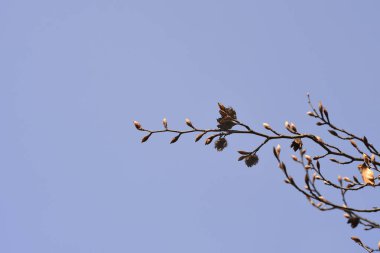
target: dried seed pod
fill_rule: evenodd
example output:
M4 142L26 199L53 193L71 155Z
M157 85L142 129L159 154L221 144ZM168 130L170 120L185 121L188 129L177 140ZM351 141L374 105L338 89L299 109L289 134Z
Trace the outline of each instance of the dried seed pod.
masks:
M224 138L219 138L219 139L215 141L215 149L218 151L223 151L225 147L226 148L228 144L228 143L226 139Z
M292 142L290 147L293 148L294 151L296 151L302 148L303 144L301 139L300 138L296 138L296 140L295 138L293 142Z
M248 167L252 167L252 166L257 164L259 160L259 157L255 154L250 154L252 155L248 155L245 159L245 163Z
M353 216L349 218L347 222L347 224L351 224L352 229L353 228L356 228L358 225L360 221L361 220L357 217L353 217Z

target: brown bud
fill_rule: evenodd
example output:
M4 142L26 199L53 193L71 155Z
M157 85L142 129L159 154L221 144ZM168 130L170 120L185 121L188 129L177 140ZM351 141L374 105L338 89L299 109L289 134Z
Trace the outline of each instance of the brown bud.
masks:
M356 148L358 147L355 141L354 140L350 140L351 145Z
M367 156L364 152L362 156L363 157L363 161L367 164L371 163L370 162L370 158L369 160L368 154Z
M203 133L201 133L196 136L195 141L196 142L197 142L207 133L205 132Z
M292 123L290 124L290 128L293 132L297 132L297 129L294 123Z
M178 140L181 135L182 134L179 134L173 138L170 143L171 144L172 144L178 141Z
M281 151L281 147L279 144L277 145L275 151L276 149L276 153L278 156L279 158Z
M351 239L355 242L359 244L362 244L361 240L357 237L356 236L352 236Z
M308 111L307 114L308 115L312 117L315 117L316 116L314 112Z
M153 133L149 133L149 134L143 137L141 141L143 143L147 141L152 134Z
M272 129L268 123L263 123L264 128L268 130L272 130Z
M190 122L190 119L186 118L185 121L187 126L188 126L194 129L194 125L193 127L191 120Z
M353 183L352 182L348 177L343 177L343 180L349 183Z
M337 132L333 130L328 130L329 133L334 136L338 136Z
M323 107L322 102L319 102L318 108L321 115L323 118Z
M311 164L312 162L312 160L310 156L308 155L306 155L304 156L307 161L308 161L308 164Z
M297 157L295 155L291 155L292 159L295 161L299 161Z
M168 127L167 123L167 119L165 117L162 122L165 129L169 128Z
M133 122L135 127L136 127L137 130L142 130L142 126L141 125L138 121L135 121Z
M216 134L214 135L213 135L207 138L205 142L205 145L209 145L215 137L219 135L220 134Z

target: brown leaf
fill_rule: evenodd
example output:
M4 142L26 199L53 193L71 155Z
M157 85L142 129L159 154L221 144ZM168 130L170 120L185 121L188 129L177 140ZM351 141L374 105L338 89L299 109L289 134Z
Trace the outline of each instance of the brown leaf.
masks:
M364 163L362 165L361 163L358 167L362 176L363 181L367 184L372 185L374 185L375 184L374 179L374 174L372 170Z

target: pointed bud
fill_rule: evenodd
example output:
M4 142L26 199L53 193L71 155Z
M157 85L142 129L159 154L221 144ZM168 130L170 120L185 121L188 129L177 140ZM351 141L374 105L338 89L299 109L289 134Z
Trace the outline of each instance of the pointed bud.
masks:
M308 164L311 164L312 162L312 160L310 156L308 155L306 155L304 156L307 161L308 161Z
M356 148L358 147L355 141L354 140L350 140L351 145Z
M334 136L338 136L337 132L333 130L328 130L329 133Z
M141 141L143 143L147 141L152 134L153 133L149 133L149 134L143 137Z
M264 128L268 130L272 130L272 129L268 123L263 123Z
M176 136L171 140L170 144L172 144L178 141L178 140L181 135L182 134L180 134Z
M359 244L362 244L361 240L357 237L356 236L352 236L351 239L355 242Z
M185 121L188 126L194 129L195 129L194 126L193 126L191 121L189 120L191 119L186 118Z
M196 136L195 141L196 142L197 142L207 133L205 132L203 133L201 133Z
M142 130L141 124L137 121L135 121L133 122L135 127L136 127L137 130Z
M162 122L165 129L169 128L168 127L167 123L167 119L165 117Z
M308 115L312 117L315 117L316 116L314 112L308 111L307 114Z

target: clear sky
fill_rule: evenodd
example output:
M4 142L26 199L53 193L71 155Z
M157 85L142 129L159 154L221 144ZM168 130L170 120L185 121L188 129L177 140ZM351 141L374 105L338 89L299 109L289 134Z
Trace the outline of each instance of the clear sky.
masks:
M365 134L375 143L380 143L378 114L380 87L380 1L273 1L184 1L68 0L62 1L40 0L31 1L1 0L0 5L0 132L0 252L12 253L123 252L145 253L298 252L359 252L360 248L349 239L352 235L365 236L368 243L375 244L380 238L378 234L353 230L348 226L340 212L322 213L311 207L301 195L285 184L271 151L272 143L261 152L259 165L249 169L237 161L236 150L253 148L260 140L235 138L224 152L218 153L211 147L193 141L194 136L185 136L176 144L168 145L172 135L153 136L147 144L140 144L141 134L134 129L132 121L139 120L144 127L160 129L162 117L167 117L170 127L185 128L184 120L187 116L198 126L208 128L216 125L217 102L233 106L241 120L258 129L262 122L269 122L274 128L281 128L285 120L296 122L298 127L308 132L315 126L305 114L308 110L305 94L310 91L315 101L323 100L336 123L360 135Z

